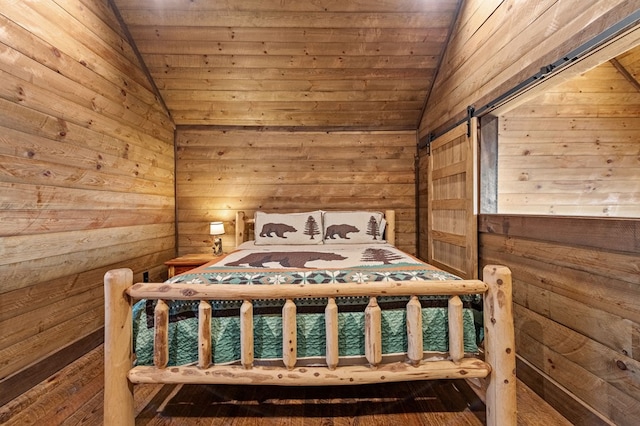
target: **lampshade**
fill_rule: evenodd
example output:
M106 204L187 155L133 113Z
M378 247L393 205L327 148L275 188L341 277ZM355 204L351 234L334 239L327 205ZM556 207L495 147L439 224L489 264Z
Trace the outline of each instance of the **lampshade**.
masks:
M210 225L210 235L221 235L225 233L224 228L224 226L222 222L211 222Z

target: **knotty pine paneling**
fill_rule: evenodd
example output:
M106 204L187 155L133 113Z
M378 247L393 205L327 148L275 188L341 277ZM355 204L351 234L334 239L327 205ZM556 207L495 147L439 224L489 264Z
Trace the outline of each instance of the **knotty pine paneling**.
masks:
M541 67L550 64L607 28L635 11L637 5L621 0L589 1L564 1L546 0L527 2L471 0L463 2L442 60L441 68L428 99L418 130L418 138L423 139L431 132L437 132L466 116L468 106L482 107L518 84L539 72ZM427 223L426 209L419 208L419 223ZM426 232L420 232L420 248L428 246ZM636 61L634 57L627 57L622 63L631 68ZM422 160L419 174L424 174L427 162ZM561 202L567 198L565 193L553 200ZM611 106L608 111L619 109L620 104ZM421 189L421 197L426 197L426 191ZM423 149L419 157L427 156ZM563 157L558 157L555 162L561 162Z
M633 425L640 414L640 348L638 344L640 336L640 283L638 279L640 246L637 237L640 227L639 220L528 216L482 215L479 220L480 264L502 264L510 267L513 273L517 354L610 421L618 425Z
M640 217L640 118L640 91L608 61L596 68L550 89L499 117L498 152L498 213L548 214L585 216Z
M142 279L142 271L149 271L152 279L162 279L167 273L162 263L175 255L174 124L156 95L108 2L99 1L43 0L38 2L8 1L0 11L0 213L0 392L6 399L19 390L2 387L6 378L20 374L28 367L101 328L104 320L103 295L103 275L109 269L123 267L133 268L136 280ZM27 374L31 380L43 380L36 374Z
M415 254L415 186L414 161L416 140L414 131L378 131L340 132L254 130L228 130L211 128L178 126L176 134L177 152L176 170L179 251L181 254L211 251L212 240L208 233L208 221L223 220L227 233L223 237L223 250L234 248L233 222L236 210L242 210L252 216L256 210L290 212L320 209L348 210L369 209L382 210L391 208L396 210L397 232L396 244L404 250Z
M334 0L323 1L239 0L224 1L144 0L114 0L169 108L176 123L181 125L252 126L270 127L287 126L324 127L339 129L415 130L439 64L460 0L360 0L353 2Z
M552 63L636 10L637 3L623 0L570 0L566 1L546 0L520 2L496 0L470 0L463 3L442 61L441 69L437 76L419 127L419 137L423 138L430 132L465 116L468 106L480 108L513 87L539 72L542 67Z
M573 218L543 217L533 226L524 227L513 218L526 223L534 217L509 216L504 221L497 216L488 223L484 223L480 224L479 245L481 266L488 263L504 264L513 270L516 305L517 354L525 361L560 385L567 393L566 400L573 400L574 396L615 424L632 424L638 416L637 348L638 336L638 245L636 236L630 250L627 239L638 232L625 226L610 226L603 235L600 228L618 221L597 218L576 230ZM470 0L463 3L419 128L420 139L466 115L467 106L481 107L591 38L636 10L637 3L622 1L562 1L548 0L525 2ZM604 114L612 121L622 124L620 113L634 114L636 107L622 102L619 94L618 101L589 110L589 117L576 122L576 126L589 127L597 124L591 118ZM555 155L547 158L547 172L561 173L566 180L571 172L560 167L565 156L571 149L555 145ZM626 159L615 157L614 161L627 164L613 172L628 175L636 159L627 154ZM545 394L545 388L537 389L562 412L562 393ZM621 148L620 140L608 140L608 132L600 132L600 144ZM599 238L607 238L607 244L597 247L591 239L596 224ZM537 108L537 112L555 115L558 110ZM570 230L573 239L558 240ZM421 207L419 214L421 223L427 220ZM534 164L537 160L530 154L526 161ZM614 88L622 84L618 79L611 83ZM539 377L527 375L527 379L539 381ZM618 130L621 134L636 130ZM421 234L421 246L426 237ZM626 195L632 205L634 199Z

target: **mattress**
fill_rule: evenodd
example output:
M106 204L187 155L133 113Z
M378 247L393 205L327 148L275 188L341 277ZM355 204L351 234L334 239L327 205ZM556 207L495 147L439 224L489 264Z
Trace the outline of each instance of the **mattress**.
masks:
M248 241L234 251L203 266L172 278L167 282L208 285L225 284L246 285L331 284L351 282L411 281L450 280L459 278L425 263L386 243L368 244L274 245L262 246ZM297 299L297 347L298 365L310 365L323 364L325 355L325 312L326 298ZM198 357L198 301L169 301L169 365L183 365L196 362ZM216 364L238 363L240 359L240 325L239 312L242 301L211 301L212 362ZM284 300L255 300L254 304L254 355L256 364L278 363L282 356L282 325L281 312ZM338 313L340 363L364 363L364 311L369 297L337 297ZM403 359L407 349L406 324L406 297L378 297L378 303L382 309L382 342L383 360ZM441 359L448 350L447 297L425 296L419 298L422 306L423 336L425 358ZM133 313L134 329L134 349L137 365L151 365L153 361L153 311L156 301L142 300L134 305ZM463 296L464 348L467 353L477 353L477 336L472 307L482 296Z

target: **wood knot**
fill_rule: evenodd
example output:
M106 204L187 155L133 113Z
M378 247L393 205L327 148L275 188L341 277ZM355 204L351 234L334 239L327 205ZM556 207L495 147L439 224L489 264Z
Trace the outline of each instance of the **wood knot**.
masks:
M619 360L616 361L616 366L621 370L627 370L627 366L626 365L623 361Z
M510 354L512 350L510 349L512 348L506 348L506 353L509 354Z
M181 291L181 292L184 296L188 296L189 297L195 295L197 292L194 290L190 288L188 288Z

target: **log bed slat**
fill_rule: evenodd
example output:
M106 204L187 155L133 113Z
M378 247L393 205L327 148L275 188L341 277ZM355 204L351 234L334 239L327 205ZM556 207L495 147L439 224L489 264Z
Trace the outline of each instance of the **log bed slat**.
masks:
M164 368L167 366L169 357L168 334L169 324L169 308L166 302L162 299L158 299L154 311L154 365L158 368Z
M334 370L337 366L339 362L339 347L338 343L339 339L338 330L338 307L335 301L335 298L329 297L325 309L325 323L326 345L326 360L327 366L330 370Z
M241 365L246 369L251 369L254 361L254 345L253 322L253 303L249 300L244 300L240 310L240 327L241 349Z
M423 345L422 322L422 311L421 305L417 296L413 295L407 304L406 311L407 343L408 343L407 356L412 365L417 366L423 358Z
M297 337L296 306L292 299L287 299L282 309L282 334L283 344L282 351L283 363L288 370L292 370L294 368L297 361Z
M207 368L211 363L211 319L212 309L209 302L201 300L199 304L198 329L198 367L203 368Z
M382 347L381 343L382 339L381 334L381 309L379 306L375 297L370 297L369 303L365 309L365 357L371 366L376 366L382 362Z
M457 362L464 357L463 326L463 303L459 296L453 296L449 298L448 307L449 349L450 358L453 362Z

